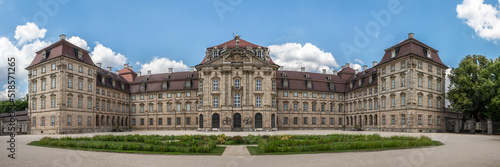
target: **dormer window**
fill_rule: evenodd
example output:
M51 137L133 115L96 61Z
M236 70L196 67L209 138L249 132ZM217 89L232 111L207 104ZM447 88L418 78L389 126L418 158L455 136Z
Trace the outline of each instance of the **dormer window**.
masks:
M78 51L78 59L83 59L82 55L82 51L80 51L82 50Z
M369 83L371 84L373 81L373 77L369 77Z
M115 87L116 83L115 85L115 81L112 81L112 87Z
M327 80L331 80L331 77L329 76L328 75Z
M309 74L307 74L306 73L305 78L310 78Z
M394 58L396 55L396 50L392 50L391 57L392 58Z
M163 83L162 87L163 89L167 89L167 83Z
M286 73L282 72L281 75L282 76L287 76Z
M351 83L350 85L350 89L352 89L354 85L354 83Z
M428 50L427 53L427 57L430 58L431 58L431 50Z
M102 85L105 85L105 78L103 77L102 76L101 81Z
M145 85L143 83L140 88L140 90L144 91L145 89Z
M334 90L334 84L332 83L330 83L330 90Z
M283 87L288 87L288 81L286 80L284 81L283 82Z
M46 53L46 51L43 51L42 54L42 59L46 59L47 58Z
M186 85L185 83L186 87L191 87L191 81L186 81Z
M260 59L262 56L261 51L257 51L257 55Z
M358 80L358 84L361 88L362 82L362 80Z
M218 52L215 47L212 52L212 56L213 58L218 57Z
M311 81L307 81L307 88L312 88L312 82Z
M124 90L124 85L125 84L121 83L121 89Z

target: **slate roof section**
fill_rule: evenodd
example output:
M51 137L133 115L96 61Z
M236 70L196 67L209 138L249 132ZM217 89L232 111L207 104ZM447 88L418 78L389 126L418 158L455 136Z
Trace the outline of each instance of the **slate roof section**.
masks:
M130 88L128 81L123 77L109 71L103 69L99 69L97 72L96 82L97 86L101 86L116 90L128 93L130 93ZM100 78L105 77L105 81L104 79L105 84L103 84L102 79ZM114 80L115 82L115 87L112 86L112 81ZM124 85L124 89L121 88L121 84L123 83Z
M130 83L130 93L149 92L153 92L171 90L197 90L199 85L198 80L198 72L196 71L190 72L192 71L186 71L182 72L164 73L159 74L145 75L135 77L134 81ZM168 82L167 89L162 89L163 82ZM141 91L140 88L143 83L146 86L144 91ZM191 87L186 87L186 82L191 82Z

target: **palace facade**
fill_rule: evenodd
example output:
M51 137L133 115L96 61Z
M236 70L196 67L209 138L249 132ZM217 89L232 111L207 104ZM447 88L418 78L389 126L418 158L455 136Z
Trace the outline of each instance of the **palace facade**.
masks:
M219 45L207 48L202 62L189 71L175 72L170 67L167 73L158 74L135 72L132 66L125 64L123 69L113 72L111 67L101 69L101 64L92 62L88 51L68 42L63 34L59 41L37 52L36 56L30 65L25 69L29 71L29 128L32 134L46 133L53 134L110 131L114 129L153 130L254 131L262 131L297 129L357 129L382 131L433 132L444 130L444 85L445 71L448 67L441 61L435 49L415 39L411 32L407 39L387 49L380 62L373 62L373 67L369 68L365 65L361 71L354 70L348 63L339 70L328 74L324 69L322 73L306 72L304 67L299 71L286 71L272 61L267 47L256 45L241 39L237 35L231 40Z

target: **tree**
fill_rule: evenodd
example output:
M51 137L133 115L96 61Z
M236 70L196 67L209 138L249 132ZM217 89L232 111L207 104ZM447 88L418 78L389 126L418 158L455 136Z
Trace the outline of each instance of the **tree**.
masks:
M457 68L452 68L451 73L449 76L450 82L449 90L447 93L447 98L449 99L452 109L456 111L461 111L464 117L475 121L479 121L485 118L485 114L487 110L486 104L487 105L489 101L488 97L482 96L482 92L483 84L481 77L482 70L485 70L489 61L485 56L479 55L469 55L462 59ZM474 134L475 131L475 126L473 125L471 129Z
M8 100L6 100L0 101L0 113L6 113L11 112L12 109L14 109L14 111L19 111L26 110L28 107L29 102L28 101L28 93L25 97L15 100L15 103L13 103Z
M481 71L481 76L480 80L482 85L481 94L483 97L487 99L487 110L484 114L487 119L494 121L500 120L500 57L489 61L485 69Z

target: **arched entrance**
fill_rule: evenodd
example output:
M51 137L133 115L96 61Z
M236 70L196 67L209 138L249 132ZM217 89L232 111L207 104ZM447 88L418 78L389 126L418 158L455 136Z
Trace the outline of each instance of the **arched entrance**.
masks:
M96 115L96 126L99 126L99 122L100 124L99 119L99 115Z
M219 128L220 122L220 117L218 113L214 113L212 116L212 128Z
M275 114L272 114L271 117L271 128L275 128L275 122L276 118L275 120Z
M237 113L236 112L233 116L233 122L234 128L241 128L241 114Z
M262 128L262 115L261 113L257 113L256 115L255 113L255 128Z
M201 113L199 116L199 128L203 128L203 123L204 125L203 120L203 116Z

